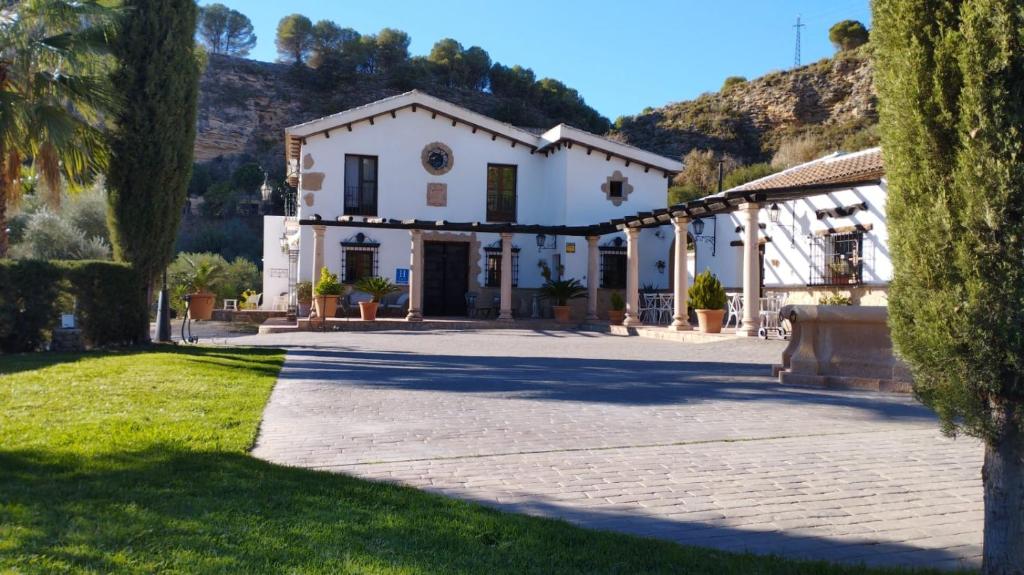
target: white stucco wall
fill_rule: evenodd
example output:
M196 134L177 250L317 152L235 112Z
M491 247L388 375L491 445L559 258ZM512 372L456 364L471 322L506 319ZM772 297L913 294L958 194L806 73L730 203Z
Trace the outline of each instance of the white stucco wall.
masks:
M378 217L402 219L446 220L456 222L486 221L486 183L488 163L517 165L517 222L526 224L589 225L665 206L668 181L659 169L646 169L635 163L626 168L624 160L594 151L589 157L584 147L564 147L548 156L490 135L441 117L433 118L430 111L405 109L375 118L373 126L366 122L353 124L351 133L345 127L332 130L330 139L321 134L309 136L302 147L299 195L299 219L312 218L315 213L328 222L343 214L344 160L346 153L378 157ZM542 282L538 260L552 261L552 255L560 253L566 276L587 281L587 241L581 237L558 237L553 249L537 250L535 236L516 235L512 243L520 248L519 287L538 287ZM334 272L340 272L342 241L360 232L380 243L378 273L395 281L395 268L409 268L410 246L409 231L326 227L324 263ZM668 285L667 271L659 274L654 263L661 259L667 262L672 230L665 227L660 233L645 229L641 239L641 284ZM429 143L442 142L452 149L453 162L451 171L438 177L427 172L421 164L421 151ZM600 189L616 169L626 177L634 189L625 202L616 207ZM313 230L306 225L301 232L299 279L313 280ZM447 207L427 207L427 183L447 183ZM477 283L484 284L483 248L498 239L497 234L479 234L481 273ZM324 174L320 191L307 190L304 180L307 173ZM566 242L574 242L577 250L572 255L565 251Z
M283 252L281 248L280 239L285 230L285 216L263 216L263 247L262 270L263 302L262 309L269 310L273 309L277 295L287 294L289 281L287 275L289 265L287 252Z
M864 233L864 250L863 281L865 286L885 286L892 280L892 266L888 248L888 235L885 210L887 193L884 184L860 187L778 204L781 210L778 224L771 224L767 204L759 211L759 222L767 225L758 235L773 238L765 246L764 282L766 287L805 288L810 280L810 236L827 229L838 229L859 225L871 226L870 230ZM742 239L742 232L735 232L741 222L739 214L717 215L716 255L712 256L711 244L705 241L697 241L696 271L711 269L728 290L742 289L742 246L730 246L730 242ZM815 211L863 203L867 203L867 210L847 217L817 219ZM704 238L710 236L714 227L710 218L705 220Z

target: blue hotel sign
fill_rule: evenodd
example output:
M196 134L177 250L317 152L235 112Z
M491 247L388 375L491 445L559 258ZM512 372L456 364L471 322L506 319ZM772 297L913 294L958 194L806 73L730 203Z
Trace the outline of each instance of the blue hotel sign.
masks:
M396 268L395 273L395 283L399 285L408 285L409 281L409 274L410 270L407 268Z

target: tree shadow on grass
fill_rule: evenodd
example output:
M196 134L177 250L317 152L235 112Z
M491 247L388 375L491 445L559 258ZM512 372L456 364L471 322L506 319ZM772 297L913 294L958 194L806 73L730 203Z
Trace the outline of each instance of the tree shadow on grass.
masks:
M563 522L514 515L389 484L362 481L347 476L273 465L242 454L180 451L168 445L142 451L91 457L29 450L0 452L0 531L7 539L0 547L0 565L30 572L77 571L301 572L560 573L862 573L862 568L831 566L679 546L667 542L575 528ZM645 533L702 526L659 519L632 518L643 523ZM774 543L784 543L788 536L777 532Z

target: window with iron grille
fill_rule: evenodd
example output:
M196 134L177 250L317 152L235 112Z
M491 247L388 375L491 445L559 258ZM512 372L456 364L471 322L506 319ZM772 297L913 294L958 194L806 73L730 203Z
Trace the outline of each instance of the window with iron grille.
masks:
M517 167L513 165L489 164L487 172L487 210L486 219L490 222L515 222L517 207L516 189L517 183Z
M624 289L626 284L627 254L625 243L622 237L614 237L598 248L600 253L600 284L601 288L618 289Z
M345 155L344 215L377 216L378 179L378 160L376 156L352 155Z
M496 242L484 248L486 259L486 268L485 287L500 287L501 283L501 240L497 240ZM519 271L519 256L520 248L512 246L512 287L518 287Z
M341 269L343 273L342 282L350 284L354 283L365 277L374 277L378 275L379 251L379 242L368 239L364 234L360 233L355 236L341 243Z
M865 249L865 234L861 231L846 233L835 233L811 238L810 257L811 264L809 285L838 286L863 284L863 272L868 259Z

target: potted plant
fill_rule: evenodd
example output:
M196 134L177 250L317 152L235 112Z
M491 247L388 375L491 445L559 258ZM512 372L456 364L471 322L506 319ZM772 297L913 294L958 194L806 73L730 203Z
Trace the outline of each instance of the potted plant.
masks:
M355 285L356 290L369 294L373 300L366 302L359 302L361 319L368 321L373 321L376 319L377 311L380 301L387 295L400 291L400 288L393 284L389 279L382 277L364 277L357 281Z
M718 279L708 269L696 276L693 286L688 291L690 305L695 309L698 319L699 331L706 333L720 333L722 328L722 322L727 301L726 293Z
M315 310L318 318L322 320L327 318L334 317L337 309L338 300L344 292L344 287L340 282L337 275L328 271L326 267L321 269L321 276L314 289L315 294L314 303Z
M568 300L585 297L587 290L578 280L570 278L565 280L548 280L540 289L541 296L546 299L553 300L552 310L556 321L562 323L570 321L570 309L568 306Z
M312 303L313 297L313 287L311 282L307 281L303 281L296 284L296 298L298 306L297 312L299 317L308 317Z
M851 283L850 281L853 271L850 261L844 258L841 258L828 264L831 274L833 283L838 284L846 284Z
M621 292L612 292L610 299L611 310L610 308L607 313L610 323L617 325L623 323L625 316L625 302Z
M221 271L219 266L208 261L198 261L187 259L192 268L188 278L188 284L191 290L189 308L189 313L192 319L201 320L210 320L215 305L216 295L211 291L221 279Z

